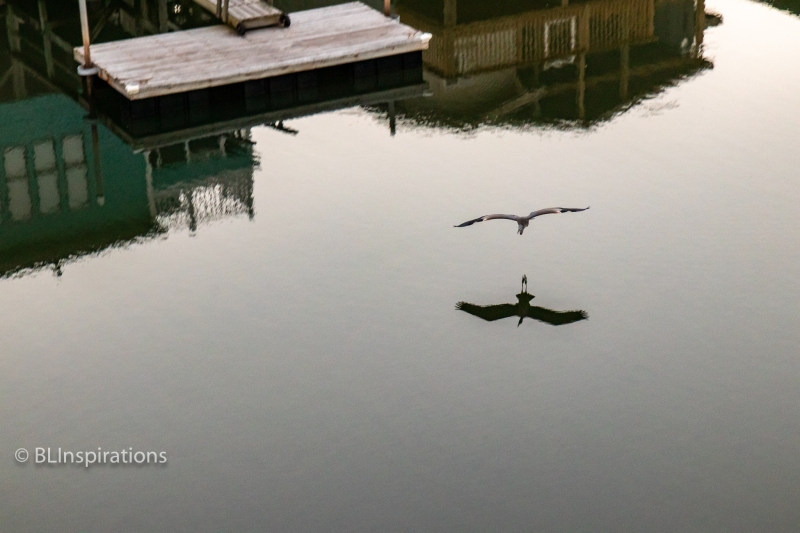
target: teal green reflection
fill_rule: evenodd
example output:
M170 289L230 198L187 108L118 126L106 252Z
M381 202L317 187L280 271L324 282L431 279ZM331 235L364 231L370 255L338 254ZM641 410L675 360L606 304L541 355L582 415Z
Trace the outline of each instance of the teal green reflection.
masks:
M237 130L134 150L97 121L88 119L84 109L64 94L41 95L0 104L0 121L4 126L0 132L0 277L34 269L53 267L59 274L63 264L110 247L123 246L183 227L195 232L200 224L235 215L253 216L253 169L256 164L248 130ZM22 85L31 77L23 70Z

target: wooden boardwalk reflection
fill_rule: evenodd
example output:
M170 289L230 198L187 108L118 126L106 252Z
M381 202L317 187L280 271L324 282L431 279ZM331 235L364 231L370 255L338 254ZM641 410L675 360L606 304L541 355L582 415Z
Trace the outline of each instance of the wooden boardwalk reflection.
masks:
M572 4L562 0L561 5L551 6L544 2L542 8L494 17L475 0L444 0L442 12L436 13L419 0L402 0L397 7L402 20L433 35L428 48L422 55L433 97L427 102L410 102L408 108L417 108L433 122L472 123L499 122L525 108L531 109L534 121L543 115L542 106L548 100L558 120L592 120L629 107L631 101L647 92L657 91L676 80L712 65L702 58L703 33L705 26L704 0L593 0ZM591 98L586 95L590 89L596 93ZM572 105L565 105L572 96Z
M624 44L635 45L654 41L654 0L600 0L593 2L532 11L518 15L460 25L446 15L444 24L431 21L399 8L402 19L412 25L435 35L427 51L423 53L426 66L446 77L457 77L505 67L566 59L577 54L600 52L617 49Z

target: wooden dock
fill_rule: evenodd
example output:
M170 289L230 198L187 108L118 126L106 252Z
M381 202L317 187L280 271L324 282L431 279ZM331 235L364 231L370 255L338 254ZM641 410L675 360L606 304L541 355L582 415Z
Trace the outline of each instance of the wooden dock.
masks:
M431 35L405 25L359 2L292 13L292 25L287 28L276 27L250 31L242 38L230 26L222 25L137 38L90 46L91 59L99 71L98 76L130 100L137 100L238 83L423 50L427 48ZM83 48L74 48L74 57L79 63L83 63Z

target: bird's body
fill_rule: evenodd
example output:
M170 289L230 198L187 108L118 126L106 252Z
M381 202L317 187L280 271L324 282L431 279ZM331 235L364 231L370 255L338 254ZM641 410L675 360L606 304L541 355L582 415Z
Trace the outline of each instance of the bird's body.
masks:
M590 208L572 208L554 207L552 208L546 208L531 212L528 216L523 216L503 214L493 214L480 217L465 222L453 227L466 227L478 222L497 219L506 219L515 221L518 225L518 234L521 235L532 219L538 216L546 214L558 214L566 212L581 212Z

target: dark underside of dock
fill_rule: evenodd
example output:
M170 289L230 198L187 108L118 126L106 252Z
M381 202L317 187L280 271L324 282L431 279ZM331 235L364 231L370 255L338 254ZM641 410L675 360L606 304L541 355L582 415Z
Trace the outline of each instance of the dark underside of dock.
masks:
M326 110L325 103L419 85L423 83L422 53L419 51L284 75L180 93L130 101L101 79L94 79L93 98L97 111L108 118L128 136L134 138L233 120L275 112L280 115L281 110L291 110L305 105L311 113L317 104L320 112Z

